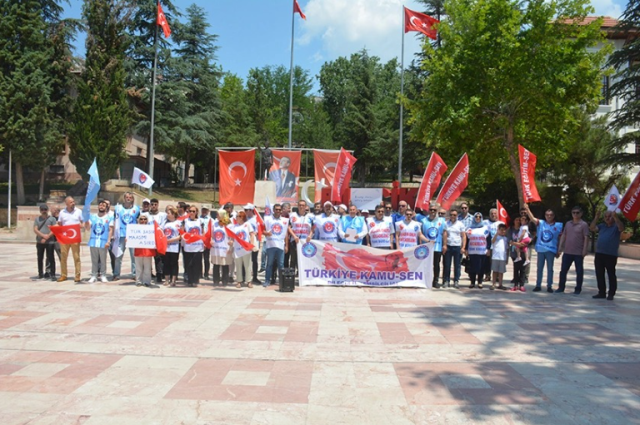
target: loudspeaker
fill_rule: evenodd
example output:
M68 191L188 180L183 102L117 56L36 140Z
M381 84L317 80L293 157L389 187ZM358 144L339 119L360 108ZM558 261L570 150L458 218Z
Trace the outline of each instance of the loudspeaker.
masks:
M279 292L293 292L295 288L295 269L291 268L284 268L279 270L278 276L279 278Z

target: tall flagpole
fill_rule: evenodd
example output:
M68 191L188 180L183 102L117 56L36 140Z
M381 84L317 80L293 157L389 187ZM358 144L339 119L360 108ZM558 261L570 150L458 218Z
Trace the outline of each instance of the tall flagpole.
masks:
M154 135L155 113L155 102L156 80L158 49L158 36L159 26L156 21L155 29L154 46L154 61L152 77L152 86L151 109L150 138L150 142L149 151L147 156L149 164L148 167L150 176L153 180L154 168ZM153 191L152 186L150 186L148 192L149 196L151 196Z
M12 151L10 148L9 153L9 161L8 172L9 170L8 179L8 228L10 231L11 227L11 214L12 200L11 196L12 186Z
M294 29L295 15L295 11L292 11L292 17L291 46L290 69L290 82L289 105L289 117L288 140L288 148L291 149L292 147L292 113L293 91L293 77L294 71L293 67L294 55Z
M404 80L404 53L405 19L404 6L403 6L401 34L402 41L401 56L401 95L400 104L399 131L398 170L398 177L399 187L402 187L402 167L403 145L403 102L402 102L404 91L403 92Z

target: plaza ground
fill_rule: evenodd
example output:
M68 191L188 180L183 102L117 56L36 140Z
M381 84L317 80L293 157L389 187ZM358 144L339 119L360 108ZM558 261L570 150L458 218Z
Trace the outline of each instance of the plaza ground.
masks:
M619 259L619 291L614 301L591 299L596 292L591 255L586 260L585 284L581 295L573 296L574 276L570 274L566 294L533 293L531 283L526 293L482 290L441 290L303 287L292 293L278 293L275 288L213 288L210 281L196 288L136 287L128 278L106 284L86 284L90 267L88 248L82 247L83 283L33 280L37 272L34 244L0 243L0 425L130 424L382 424L640 424L640 319L639 261ZM124 258L124 273L129 271L129 257Z

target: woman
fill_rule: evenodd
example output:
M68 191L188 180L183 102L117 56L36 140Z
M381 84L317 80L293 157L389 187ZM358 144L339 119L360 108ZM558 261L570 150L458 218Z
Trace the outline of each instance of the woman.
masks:
M202 221L198 218L198 209L194 206L190 206L188 210L188 217L182 223L182 238L184 242L183 250L184 254L185 270L187 281L187 286L196 287L199 283L202 273L202 254L204 250L204 243L202 237L204 233L203 225Z
M474 216L471 226L467 231L467 236L468 244L467 251L469 262L469 275L471 282L469 289L474 288L477 280L479 290L483 287L482 282L483 282L485 258L489 252L487 248L490 235L489 229L484 222L482 214L477 211Z
M229 269L234 260L233 255L233 251L229 245L229 239L226 233L225 229L230 223L228 212L224 210L221 210L217 219L212 222L212 238L211 259L213 266L213 286L220 285L226 286L229 282Z
M509 252L511 260L515 260L519 257L518 242L521 225L521 217L516 217L513 221L507 235L510 247ZM512 284L515 284L511 291L516 291L522 283L523 275L522 277L523 261L513 262L514 266Z
M172 205L166 207L167 219L163 226L163 231L167 238L167 250L165 255L164 270L167 279L163 285L168 285L175 287L179 271L179 254L181 237L180 232L182 222L177 220L178 214L177 209Z
M247 217L245 211L238 211L236 218L237 225L228 227L241 241L251 244L251 249L247 250L241 243L236 240L229 243L233 245L233 251L235 259L235 268L237 281L235 286L241 289L243 281L248 288L254 287L251 281L251 256L255 239L255 234L253 230L253 226L247 221Z

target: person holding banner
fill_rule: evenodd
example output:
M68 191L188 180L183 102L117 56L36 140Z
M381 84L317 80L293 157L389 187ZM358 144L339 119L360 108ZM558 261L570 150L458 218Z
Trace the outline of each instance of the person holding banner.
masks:
M446 253L447 247L447 241L446 222L444 217L438 217L438 204L432 203L429 208L429 212L428 216L422 219L422 234L430 241L435 242L433 256L433 280L432 287L436 289L442 287L439 283L440 268L440 264L443 254Z
M604 215L604 223L598 224L601 214L598 210L595 217L590 226L591 231L598 233L598 238L596 243L595 260L594 258L595 271L598 289L598 293L591 298L598 299L602 299L613 300L617 290L617 284L616 267L621 234L624 230L624 226L614 211L606 211ZM605 270L607 274L609 282L609 289L608 296L606 289Z
M474 219L471 225L467 230L467 238L468 242L467 251L469 262L469 275L471 282L469 286L470 289L474 288L477 281L479 290L483 288L484 265L486 257L491 254L488 248L491 237L489 229L480 212L474 213Z
M396 246L401 249L413 247L417 246L421 242L426 242L427 240L421 232L421 224L418 222L413 220L413 211L409 208L405 207L403 210L405 215L404 221L394 223L396 231L395 236Z
M298 267L297 252L297 245L301 240L305 241L311 231L313 220L312 214L309 213L306 201L300 200L298 203L298 211L289 213L289 245L289 257L290 255L289 267L294 269L297 271Z
M558 245L560 236L562 234L563 224L555 222L555 215L553 211L549 209L545 212L545 221L541 220L534 217L528 205L525 205L527 215L533 224L537 226L537 231L536 250L538 254L537 267L537 276L536 285L533 291L540 292L544 267L546 262L547 270L547 293L553 293L553 267L555 258L559 257Z
M459 282L461 274L461 260L466 251L465 250L467 240L466 233L466 227L458 218L458 211L452 208L449 212L449 220L446 224L447 240L447 248L444 257L443 286L451 287L450 280L451 266L452 260L454 265L454 282L453 287L459 290Z
M338 240L339 220L339 216L333 212L333 205L330 201L326 201L323 206L323 213L315 216L314 223L312 231L307 238L307 243L315 233L317 230L317 239L322 241L337 242Z
M110 242L113 235L114 221L113 217L108 214L106 210L106 202L102 198L98 203L98 213L89 215L89 220L85 222L85 228L90 231L90 238L89 243L92 266L91 277L88 282L94 284L97 280L100 273L101 283L107 283L106 272L107 252L110 247Z
M368 217L366 220L368 235L367 234L368 241L368 245L375 248L392 250L393 248L395 231L391 219L384 216L385 209L384 205L378 205L375 210L374 217Z
M356 244L361 245L363 240L367 234L367 228L364 217L358 216L358 208L354 205L349 206L349 215L342 217L341 216L339 232L340 240L344 243Z
M165 235L167 238L167 250L164 257L163 272L166 279L165 284L175 287L179 272L179 260L180 242L181 238L180 231L183 222L177 220L178 214L177 209L171 205L166 208L167 219L162 227Z
M134 255L136 266L136 273L135 278L136 282L136 286L140 286L151 287L151 274L152 260L156 253L156 249L144 248L134 248ZM145 215L138 216L138 224L145 225L149 225L149 218Z
M61 243L61 275L57 282L65 282L67 278L67 262L69 251L70 249L74 258L75 277L74 281L77 283L80 282L81 276L80 245L80 241L76 243L68 244ZM63 226L78 224L83 224L82 214L82 210L75 207L75 201L73 197L69 196L65 200L66 208L60 211L58 221L58 225Z

